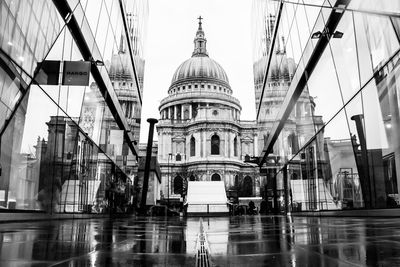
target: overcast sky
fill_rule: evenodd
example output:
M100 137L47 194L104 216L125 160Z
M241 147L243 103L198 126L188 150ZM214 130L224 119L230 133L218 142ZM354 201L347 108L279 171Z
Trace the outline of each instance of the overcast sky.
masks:
M233 92L233 96L239 99L242 106L241 120L255 120L255 107L252 64L251 13L251 0L149 0L149 16L147 40L145 54L146 63L145 68L141 134L140 143L147 143L148 129L147 117L159 118L158 108L161 100L166 97L174 72L181 63L190 57L194 46L193 42L198 26L197 18L201 15L203 19L203 28L207 42L207 49L210 57L217 61L226 71ZM157 134L154 139L157 140Z

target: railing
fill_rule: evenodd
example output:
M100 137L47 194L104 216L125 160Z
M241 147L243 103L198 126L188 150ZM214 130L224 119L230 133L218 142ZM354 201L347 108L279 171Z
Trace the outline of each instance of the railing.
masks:
M188 204L187 211L187 213L195 214L198 213L204 214L217 213L228 213L229 211L229 209L228 204ZM194 211L189 210L190 208L191 207L195 207L194 210Z
M265 98L274 97L285 97L287 93L287 90L266 90L264 94L264 100Z
M185 92L177 93L173 95L170 95L162 100L160 103L160 106L171 101L172 100L178 100L188 98L192 98L196 96L212 96L222 100L228 100L232 102L234 102L239 105L239 100L236 98L225 93L216 92L204 91L193 91L191 92Z

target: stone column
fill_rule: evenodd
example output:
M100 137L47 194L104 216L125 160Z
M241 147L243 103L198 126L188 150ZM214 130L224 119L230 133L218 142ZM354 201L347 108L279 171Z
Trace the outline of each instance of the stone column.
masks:
M177 106L175 106L177 105L173 106L174 112L174 118L172 119L176 120L177 118Z
M259 156L260 154L258 150L258 134L254 134L253 137L254 135L254 156Z
M225 138L224 143L224 155L225 157L229 157L228 151L229 139L229 133L225 131L224 134L225 137L224 140Z
M199 145L200 153L200 157L203 157L204 155L204 149L203 142L204 142L203 138L203 134L202 130L200 130L199 135Z
M207 157L208 157L209 152L208 154L207 152L207 134L204 130L203 132L203 148L204 156Z
M163 147L161 146L159 146L158 151L158 155L162 155L160 156L162 157L164 153L163 151ZM163 134L163 133L161 130L158 135L158 140L162 140Z
M189 108L189 118L191 121L192 117L192 106L190 103Z
M234 157L235 156L234 153L234 142L235 134L234 132L230 132L230 157Z
M174 150L172 149L174 149L172 139L172 133L170 132L168 137L169 153L170 153L174 154Z
M191 135L188 134L187 136L186 134L184 147L186 160L187 162L190 158L190 141Z
M165 159L166 158L166 154L168 154L168 151L166 151L166 135L163 131L161 136L162 146L162 152L163 150L162 154L160 153L162 159Z
M193 135L195 138L195 157L199 156L200 154L200 135L198 131L193 134Z

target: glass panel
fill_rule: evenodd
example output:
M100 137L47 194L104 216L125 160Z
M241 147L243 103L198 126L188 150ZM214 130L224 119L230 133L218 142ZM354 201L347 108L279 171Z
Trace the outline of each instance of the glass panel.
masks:
M59 115L61 119L64 116L57 108L51 100L35 85L26 96L2 137L1 161L3 168L1 191L2 191L2 206L11 209L32 209L55 210L60 191L61 179L60 169L56 166L56 162L62 159L62 143L60 140L61 131L57 131L59 124L56 120Z
M358 67L356 43L355 37L354 35L353 14L346 12L343 16L336 30L338 32L344 33L341 38L332 38L329 43L332 51L332 56L334 60L339 81L341 91L344 102L347 102L360 88L359 72Z
M398 150L399 146L399 136L400 131L399 124L399 94L400 82L399 84L400 69L397 64L393 70L389 65L381 71L362 92L362 96L364 108L365 137L366 141L365 149L368 157L369 167L369 176L373 184L374 194L371 200L371 205L377 207L386 207L386 205L392 206L397 203L398 197L398 177L395 172L400 166L400 155Z
M330 210L350 208L358 208L363 207L362 193L357 165L355 160L352 142L348 131L345 113L341 112L320 132L313 141L309 144L293 159L289 163L289 170L290 184L293 196L292 203L292 207L295 211L304 210Z
M125 190L132 182L110 159L107 155L101 152L94 142L86 133L81 130L75 122L58 108L50 98L37 86L32 86L2 137L1 164L3 168L2 179L0 185L0 205L9 209L42 210L57 212L106 212L110 209L124 211L131 198L131 191ZM127 164L125 159L124 169L132 174L134 162ZM118 163L119 158L115 157ZM133 159L132 155L128 156Z
M95 37L97 45L102 53L103 49L104 51L104 48L107 36L107 32L104 30L107 29L110 23L109 19L108 18L108 14L105 5L103 4L101 11L100 18L99 22L95 30Z
M378 1L372 0L352 0L349 5L348 8L352 9L368 11L383 12L399 12L400 8L400 2L391 0L382 0Z
M60 85L56 86L46 85L41 86L46 92L59 106L65 112L76 122L78 122L81 111L84 93L87 88L84 86L66 86ZM65 27L62 33L61 33L59 38L57 39L47 57L46 60L52 60L79 61L83 59L80 53L74 40L71 35L70 31ZM93 83L93 78L90 74L89 84Z
M267 58L270 48L275 24L276 10L279 3L267 1L253 1L253 9L259 15L253 17L252 30L254 38L253 42L254 46L253 61L254 59L253 68L255 79L254 77L255 89L256 107L258 110L262 89L263 91L263 81L266 74ZM288 34L288 23L282 26L280 30L281 34L275 46L276 51L280 46L283 50L284 46L284 42L280 45L280 42L285 40L280 38ZM260 118L264 118L272 116L276 113L266 113L264 107L260 112ZM275 61L275 65L269 68L275 70L279 68L279 64L282 57L279 57L279 63L277 63L277 58L272 59L272 66ZM271 84L267 84L266 90L270 89ZM282 16L284 16L286 7L285 6ZM272 75L270 70L269 78ZM265 92L263 98L266 99Z
M333 63L332 57L329 49L325 49L314 71L308 81L308 87L310 96L312 96L315 104L315 115L322 116L323 121L328 121L338 110L343 104L336 76L335 67Z
M42 210L58 212L105 212L111 209L115 211L125 211L132 202L132 192L133 175L137 170L136 158L128 148L123 132L116 123L113 115L109 110L92 77L89 86L28 86L37 63L43 60L46 55L46 60L83 60L67 26L59 35L63 21L52 1L39 1L32 7L32 1L0 1L0 43L2 50L17 62L8 64L7 58L0 55L5 64L0 70L0 127L4 126L5 121L11 113L23 92L28 91L1 138L1 153L0 158L3 171L0 183L0 205L9 209ZM82 26L82 32L92 50L93 58L103 61L102 52L106 50L109 56L104 61L105 67L98 66L103 79L110 91L109 97L113 98L119 110L117 95L113 92L109 74L105 69L111 67L115 58L116 65L121 67L113 76L126 75L124 83L129 84L132 91L130 97L135 98L136 86L132 81L133 68L129 57L120 57L116 40L121 41L121 46L126 53L127 40L123 30L118 1L112 1L113 17L113 28L109 25L108 14L105 4L100 15L92 6L101 6L103 1L88 1L83 3L89 12L83 12L81 4L75 0L68 0L77 19ZM133 103L125 113L136 127L140 122L140 105ZM103 31L109 29L103 40L95 39L92 33L97 29ZM134 57L139 69L138 74L142 73L144 62L142 58ZM137 46L136 53L142 55L142 47ZM97 21L104 15L99 26Z
M55 6L46 2L43 6L42 16L37 18L35 17L30 3L11 1L7 7L8 3L3 1L1 5L0 33L1 47L14 60L23 67L31 75L33 74L33 70L32 66L36 66L36 63L41 61L51 43L53 43L57 35L61 31L62 20L59 16ZM43 41L42 38L40 42L45 41L47 46L41 44L39 49L35 49L38 39L43 37L44 33L48 33ZM51 22L47 23L48 19L52 17ZM39 30L42 26L44 27L40 30Z
M85 15L89 25L92 30L93 34L96 31L98 22L100 15L101 8L103 1L95 0L88 0L87 3L85 11ZM106 20L107 18L106 16L105 18L101 18Z

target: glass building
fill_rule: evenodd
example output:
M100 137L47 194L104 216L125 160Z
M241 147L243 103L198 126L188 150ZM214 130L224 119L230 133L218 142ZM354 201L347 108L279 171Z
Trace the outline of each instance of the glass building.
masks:
M135 200L134 180L137 170L137 142L139 135L144 63L144 43L148 13L148 2L144 0L125 1L87 0L34 1L0 0L0 160L0 209L37 210L52 212L102 213L111 210L126 210ZM61 82L63 67L66 61L87 62L90 66L89 82L87 86L68 86ZM47 83L40 82L46 65L55 76L55 81L49 82L51 75L46 76Z
M308 211L399 207L400 203L399 195L400 179L400 100L399 96L400 54L400 1L339 0L287 1L253 0L254 73L257 119L258 123L268 122L268 132L260 158L261 168L275 168L275 185L277 204L289 211Z

